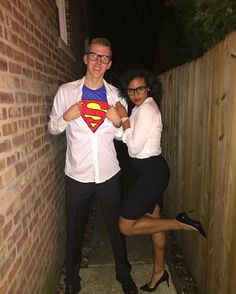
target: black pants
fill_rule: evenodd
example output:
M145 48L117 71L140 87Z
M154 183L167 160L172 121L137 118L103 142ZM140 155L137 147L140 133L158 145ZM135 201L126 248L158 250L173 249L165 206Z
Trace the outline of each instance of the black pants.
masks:
M130 275L131 267L127 259L127 253L125 237L119 232L118 221L121 205L121 195L120 172L113 177L105 182L100 184L90 183L81 183L67 176L65 181L66 185L65 198L66 196L66 215L67 225L66 254L65 265L66 283L70 284L78 278L80 268L82 253L82 249L85 227L87 223L89 214L90 206L94 197L96 197L98 202L99 207L105 220L111 243L115 264L116 275L120 277Z

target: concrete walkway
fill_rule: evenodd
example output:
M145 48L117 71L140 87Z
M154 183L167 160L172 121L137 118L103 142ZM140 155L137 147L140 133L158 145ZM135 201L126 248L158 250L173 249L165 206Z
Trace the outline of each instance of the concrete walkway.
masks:
M99 212L98 211L96 218L96 224L93 239L93 250L88 262L88 267L81 270L81 276L82 280L81 283L82 287L81 294L109 294L111 293L122 294L123 292L120 284L116 281L114 269L113 257L110 244L104 222ZM151 251L152 253L151 245L148 237L138 236L127 237L127 243L129 259L132 265L132 276L138 287L148 282L151 275L152 267ZM161 284L154 293L165 294L163 293L173 294L177 293L170 277L170 287L168 287L166 283ZM139 293L146 293L140 290ZM167 271L169 271L168 267L166 266Z

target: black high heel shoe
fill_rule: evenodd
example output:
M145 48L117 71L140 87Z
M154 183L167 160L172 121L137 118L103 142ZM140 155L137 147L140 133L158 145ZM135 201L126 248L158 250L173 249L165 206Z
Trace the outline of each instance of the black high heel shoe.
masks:
M148 283L144 285L141 287L140 288L141 290L149 292L154 292L158 286L162 283L166 281L169 288L169 275L167 271L165 270L162 276L158 281L156 284L153 288L149 287Z
M194 220L188 217L188 215L192 213L195 210L189 210L191 211L187 211L180 213L176 216L176 220L178 220L180 222L184 223L193 227L197 229L201 235L202 234L205 238L206 236L206 234L204 229L201 223L202 222L200 222L196 220Z

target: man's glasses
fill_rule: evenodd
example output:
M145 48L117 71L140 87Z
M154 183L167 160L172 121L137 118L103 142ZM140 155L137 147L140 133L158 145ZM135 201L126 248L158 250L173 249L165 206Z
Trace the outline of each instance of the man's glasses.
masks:
M127 89L127 93L129 96L133 96L135 93L136 91L138 95L139 94L144 94L147 88L147 86L140 86L134 89L133 88L129 88Z
M99 59L102 63L107 64L110 62L111 58L110 56L104 55L100 55L94 52L88 52L87 54L89 58L89 60L94 61L98 60Z

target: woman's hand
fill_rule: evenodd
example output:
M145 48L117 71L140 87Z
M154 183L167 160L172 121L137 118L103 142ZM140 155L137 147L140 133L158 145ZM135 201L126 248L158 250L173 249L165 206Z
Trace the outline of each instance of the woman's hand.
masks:
M116 103L116 108L117 112L121 118L123 117L127 117L128 115L126 108L119 102Z
M111 106L109 106L106 116L108 120L110 120L115 126L120 127L121 125L121 119L115 107Z

